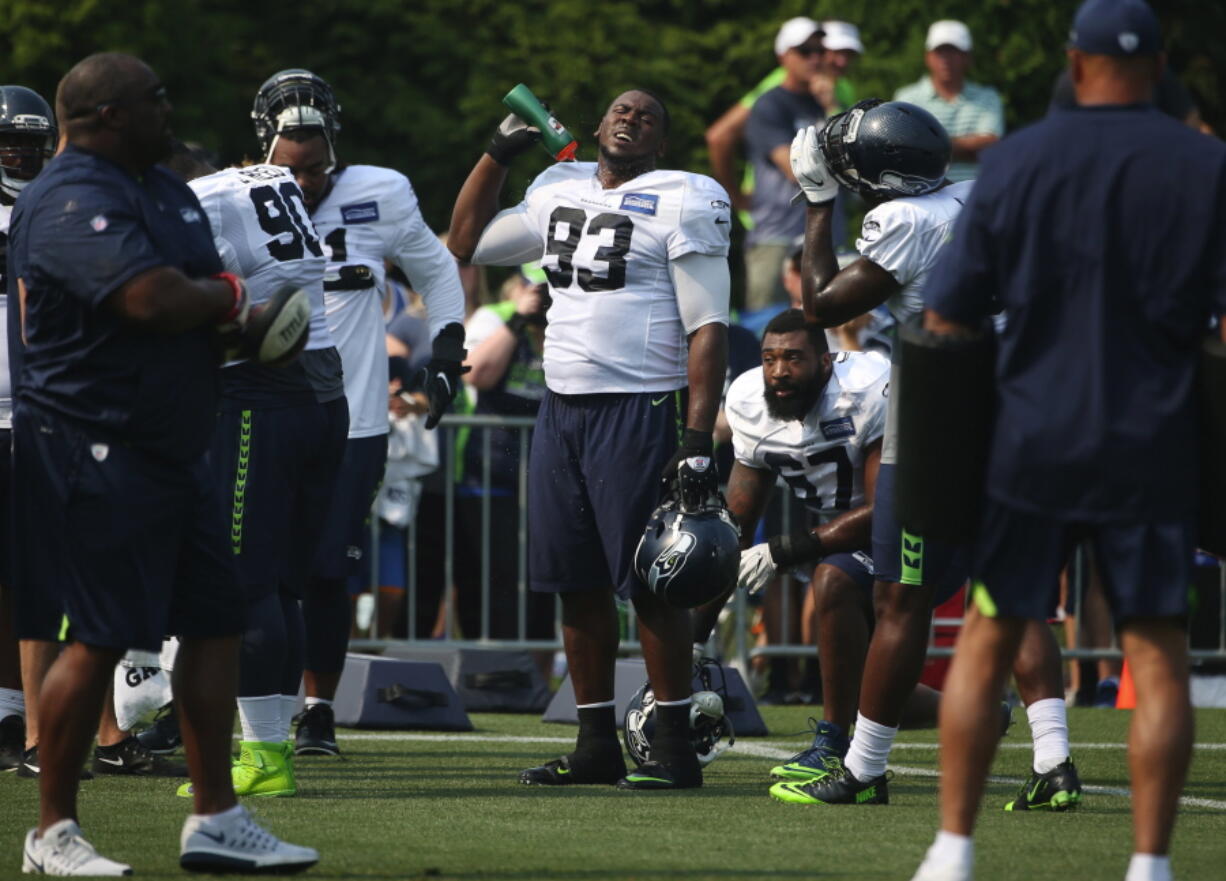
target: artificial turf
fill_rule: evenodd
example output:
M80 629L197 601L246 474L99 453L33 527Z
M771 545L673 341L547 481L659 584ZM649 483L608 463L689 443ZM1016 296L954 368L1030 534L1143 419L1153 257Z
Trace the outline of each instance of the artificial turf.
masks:
M744 739L708 768L703 789L672 793L630 793L607 787L543 788L518 785L517 770L566 752L574 728L540 723L535 716L475 714L473 734L442 735L406 731L413 739L374 739L396 733L339 731L344 757L298 759L299 796L291 799L250 799L247 805L279 836L320 849L322 861L306 876L318 879L574 879L588 881L792 878L909 879L937 828L936 731L903 732L890 764L896 769L888 806L807 807L776 803L767 796L769 768L808 743L804 723L812 708L762 707L771 736ZM1069 714L1075 759L1085 785L1116 792L1088 791L1080 808L1064 814L1008 814L1001 809L1029 768L1028 731L1021 710L992 771L1003 780L990 784L976 837L978 879L1122 879L1131 847L1124 741L1130 712L1076 709ZM177 867L178 833L190 803L174 796L175 781L110 777L81 784L80 814L87 835L105 855L132 863L139 878L184 877ZM1182 807L1173 852L1174 872L1179 879L1222 878L1226 836L1226 709L1197 712L1197 748L1185 794L1197 802ZM22 837L36 817L36 782L0 774L0 878L18 874Z

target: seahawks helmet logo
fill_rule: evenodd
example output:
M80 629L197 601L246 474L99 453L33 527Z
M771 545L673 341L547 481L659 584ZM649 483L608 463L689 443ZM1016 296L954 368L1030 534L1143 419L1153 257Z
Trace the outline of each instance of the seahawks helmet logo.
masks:
M672 579L681 571L696 545L696 539L692 533L680 532L674 542L658 555L651 565L646 575L647 586L655 593L664 590Z

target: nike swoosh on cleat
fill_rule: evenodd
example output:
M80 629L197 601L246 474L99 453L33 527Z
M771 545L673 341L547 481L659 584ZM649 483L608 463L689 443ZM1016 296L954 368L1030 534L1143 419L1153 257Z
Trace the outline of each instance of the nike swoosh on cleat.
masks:
M113 766L121 767L125 764L123 758L115 759L107 758L103 756L96 756L97 760Z
M219 844L224 845L225 843L225 837L224 833L216 833L218 834L211 833L203 829L197 829L195 833L202 835Z
M559 775L567 775L571 773L571 770L568 768L559 767L555 772Z
M39 766L27 762L23 763L25 768L36 774L40 773L41 770Z

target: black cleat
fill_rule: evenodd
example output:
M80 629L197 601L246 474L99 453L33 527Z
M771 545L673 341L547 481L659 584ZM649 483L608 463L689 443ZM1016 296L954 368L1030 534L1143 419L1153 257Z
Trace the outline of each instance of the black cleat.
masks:
M23 716L12 714L0 720L0 771L8 771L15 770L20 765L24 751L25 733L25 725Z
M626 774L626 765L619 745L615 754L611 753L603 760L586 760L577 761L572 754L548 762L540 766L527 769L520 773L519 782L526 785L560 786L567 785L614 785Z
M888 804L888 782L893 775L890 771L869 781L863 782L854 777L840 761L824 776L805 783L801 782L785 781L774 784L768 793L776 799L787 803L836 805L841 804Z
M694 767L681 770L677 766L655 761L647 761L618 781L617 785L619 789L634 790L671 790L697 788L701 787L703 783L701 768L695 759Z
M141 744L138 738L131 735L118 743L110 746L96 746L93 755L92 769L95 774L148 776L180 778L189 777L186 765L155 755Z
M296 729L294 755L315 755L338 756L340 751L336 741L334 713L332 707L326 704L314 704L307 707L294 718L298 725Z
M40 775L41 771L38 754L38 744L22 752L22 760L16 769L16 776L20 777L37 779ZM94 776L88 769L82 768L79 780L91 780Z
M1020 789L1016 797L1005 805L1004 810L1009 812L1037 810L1063 811L1077 807L1081 799L1081 784L1075 767L1070 758L1043 774L1032 771L1031 777Z
M173 703L169 703L159 710L152 726L140 732L136 736L144 748L154 755L166 755L174 752L182 743L179 726Z

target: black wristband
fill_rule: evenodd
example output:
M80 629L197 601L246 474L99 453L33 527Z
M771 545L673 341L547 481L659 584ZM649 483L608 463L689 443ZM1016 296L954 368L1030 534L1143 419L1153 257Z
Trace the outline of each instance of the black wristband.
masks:
M712 432L686 428L683 433L679 448L689 453L700 455L711 456L713 451L713 436Z
M521 313L515 312L504 324L513 335L518 336L531 321L531 317Z
M779 535L769 539L768 544L772 560L778 568L787 568L801 563L818 560L824 555L822 541L809 530L800 530L787 535Z

